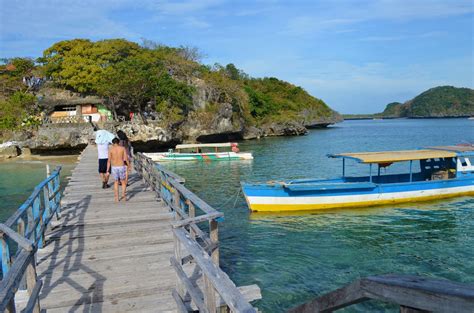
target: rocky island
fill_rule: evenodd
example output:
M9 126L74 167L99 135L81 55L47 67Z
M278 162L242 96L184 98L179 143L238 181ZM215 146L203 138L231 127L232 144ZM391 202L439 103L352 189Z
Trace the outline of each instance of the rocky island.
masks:
M440 86L429 89L414 98L403 103L398 102L394 102L387 104L384 112L373 114L364 114L344 115L344 119L362 119L385 118L446 118L469 117L474 116L474 90L469 88L459 88L451 86Z
M377 115L383 117L389 117L396 118L400 117L417 118L437 118L460 117L468 117L474 115L474 90L467 88L458 88L451 86L441 86L439 87L431 88L412 99L403 103L396 102L388 104L383 112Z
M305 134L309 128L325 127L342 120L341 116L321 100L310 95L302 88L276 78L253 78L231 64L210 66L200 63L200 53L195 48L185 47L174 48L145 41L142 45L122 39L103 40L94 42L86 39L75 39L56 43L43 52L43 56L37 59L15 58L5 60L0 67L0 132L3 142L14 141L18 154L23 149L30 149L34 153L59 150L63 151L83 148L93 136L94 127L112 130L123 129L139 150L156 150L165 149L181 142L209 142L248 139L270 136L288 136ZM9 154L15 154L10 143Z

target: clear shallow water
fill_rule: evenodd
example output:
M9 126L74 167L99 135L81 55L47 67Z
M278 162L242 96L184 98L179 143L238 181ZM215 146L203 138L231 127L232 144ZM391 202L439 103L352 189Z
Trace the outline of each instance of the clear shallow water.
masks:
M49 164L52 172L58 164L62 166L61 177L61 183L65 184L65 177L69 176L74 166L74 162L77 161L77 156L67 156L69 157L45 158L41 160L22 160L22 159L0 162L0 223L9 218L13 213L30 195L33 191L35 186L46 178L46 164Z
M281 312L313 297L342 286L362 276L390 273L416 274L474 283L474 197L468 197L432 202L370 208L323 211L309 214L250 214L240 190L240 181L264 181L276 179L311 178L328 178L341 175L341 161L327 158L327 153L407 149L425 146L474 142L474 122L466 119L445 119L441 120L412 120L348 121L327 129L311 131L309 135L300 137L272 138L242 142L240 146L242 151L253 151L255 159L251 162L171 163L166 166L186 178L186 185L211 205L225 213L225 220L220 229L222 267L238 285L259 284L264 298L255 304L265 312ZM377 311L398 312L397 307L373 302L350 307L347 312ZM369 168L347 162L349 173L367 173ZM405 165L389 168L390 172L406 171Z

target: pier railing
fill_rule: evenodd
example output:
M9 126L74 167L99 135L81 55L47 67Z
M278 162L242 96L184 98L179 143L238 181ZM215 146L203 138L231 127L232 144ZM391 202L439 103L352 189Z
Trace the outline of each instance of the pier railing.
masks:
M44 235L54 216L59 219L60 213L60 175L61 167L57 167L55 171L37 186L30 196L4 224L0 224L0 250L2 279L0 283L0 312L15 312L15 294L20 290L27 290L28 301L22 312L39 312L39 294L42 284L41 280L37 280L35 254L38 248L42 248L44 244Z
M219 268L219 248L218 223L223 220L223 213L217 211L189 190L183 185L184 179L166 169L141 153L137 153L134 158L135 169L172 210L175 215L175 221L172 227L174 237L175 255L170 260L178 279L177 288L172 292L179 312L187 312L194 311L214 313L219 312L256 312L256 309L248 302L260 298L260 290L256 285L237 288L228 275ZM247 297L243 295L242 290L246 291ZM203 230L203 226L207 228Z
M372 299L398 304L400 307L400 313L433 312L474 312L474 286L454 282L446 280L440 280L415 276L399 275L383 275L379 276L372 276L358 280L342 288L335 290L288 311L290 313L302 313L331 312L358 303Z

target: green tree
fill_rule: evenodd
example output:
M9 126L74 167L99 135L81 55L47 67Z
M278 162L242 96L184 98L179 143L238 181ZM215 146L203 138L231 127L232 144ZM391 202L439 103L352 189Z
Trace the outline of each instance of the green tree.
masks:
M260 120L267 119L297 119L302 121L320 118L330 117L334 112L321 100L313 97L300 87L291 84L273 77L260 79L248 79L244 81L245 86L245 90L249 96L249 108L252 116Z
M96 85L101 74L107 67L122 61L129 57L138 54L141 48L138 44L121 39L113 39L94 42L83 39L75 39L73 40L61 41L44 51L43 57L38 60L44 64L46 76L53 78L56 83L67 88L83 93L94 93L96 90Z
M6 100L0 101L0 129L4 130L5 129L13 130L20 127L23 120L28 117L29 114L33 114L35 111L35 97L31 94L20 91L16 91L11 97Z
M23 84L22 80L24 76L29 76L36 69L35 64L33 60L28 58L13 58L9 59L3 59L4 64L0 66L0 98L7 98L13 94L18 91L23 91L27 89L27 85Z
M184 83L175 80L170 76L160 60L156 59L152 51L143 51L141 53L110 66L101 73L97 86L98 94L105 98L109 107L116 117L117 104L120 103L122 110L130 112L136 112L144 120L144 114L149 103L164 103L168 106L178 107L183 112L187 112L192 102L192 88Z

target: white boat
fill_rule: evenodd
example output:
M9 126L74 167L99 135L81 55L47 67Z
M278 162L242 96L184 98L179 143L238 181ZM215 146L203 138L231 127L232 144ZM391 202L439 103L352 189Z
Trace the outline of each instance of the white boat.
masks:
M245 160L252 160L253 158L252 154L248 152L240 152L238 148L238 143L219 143L197 144L185 144L177 145L175 149L171 149L167 152L157 153L143 153L155 162L182 161L222 161ZM223 148L230 148L232 151L219 151ZM212 150L205 153L203 150Z

